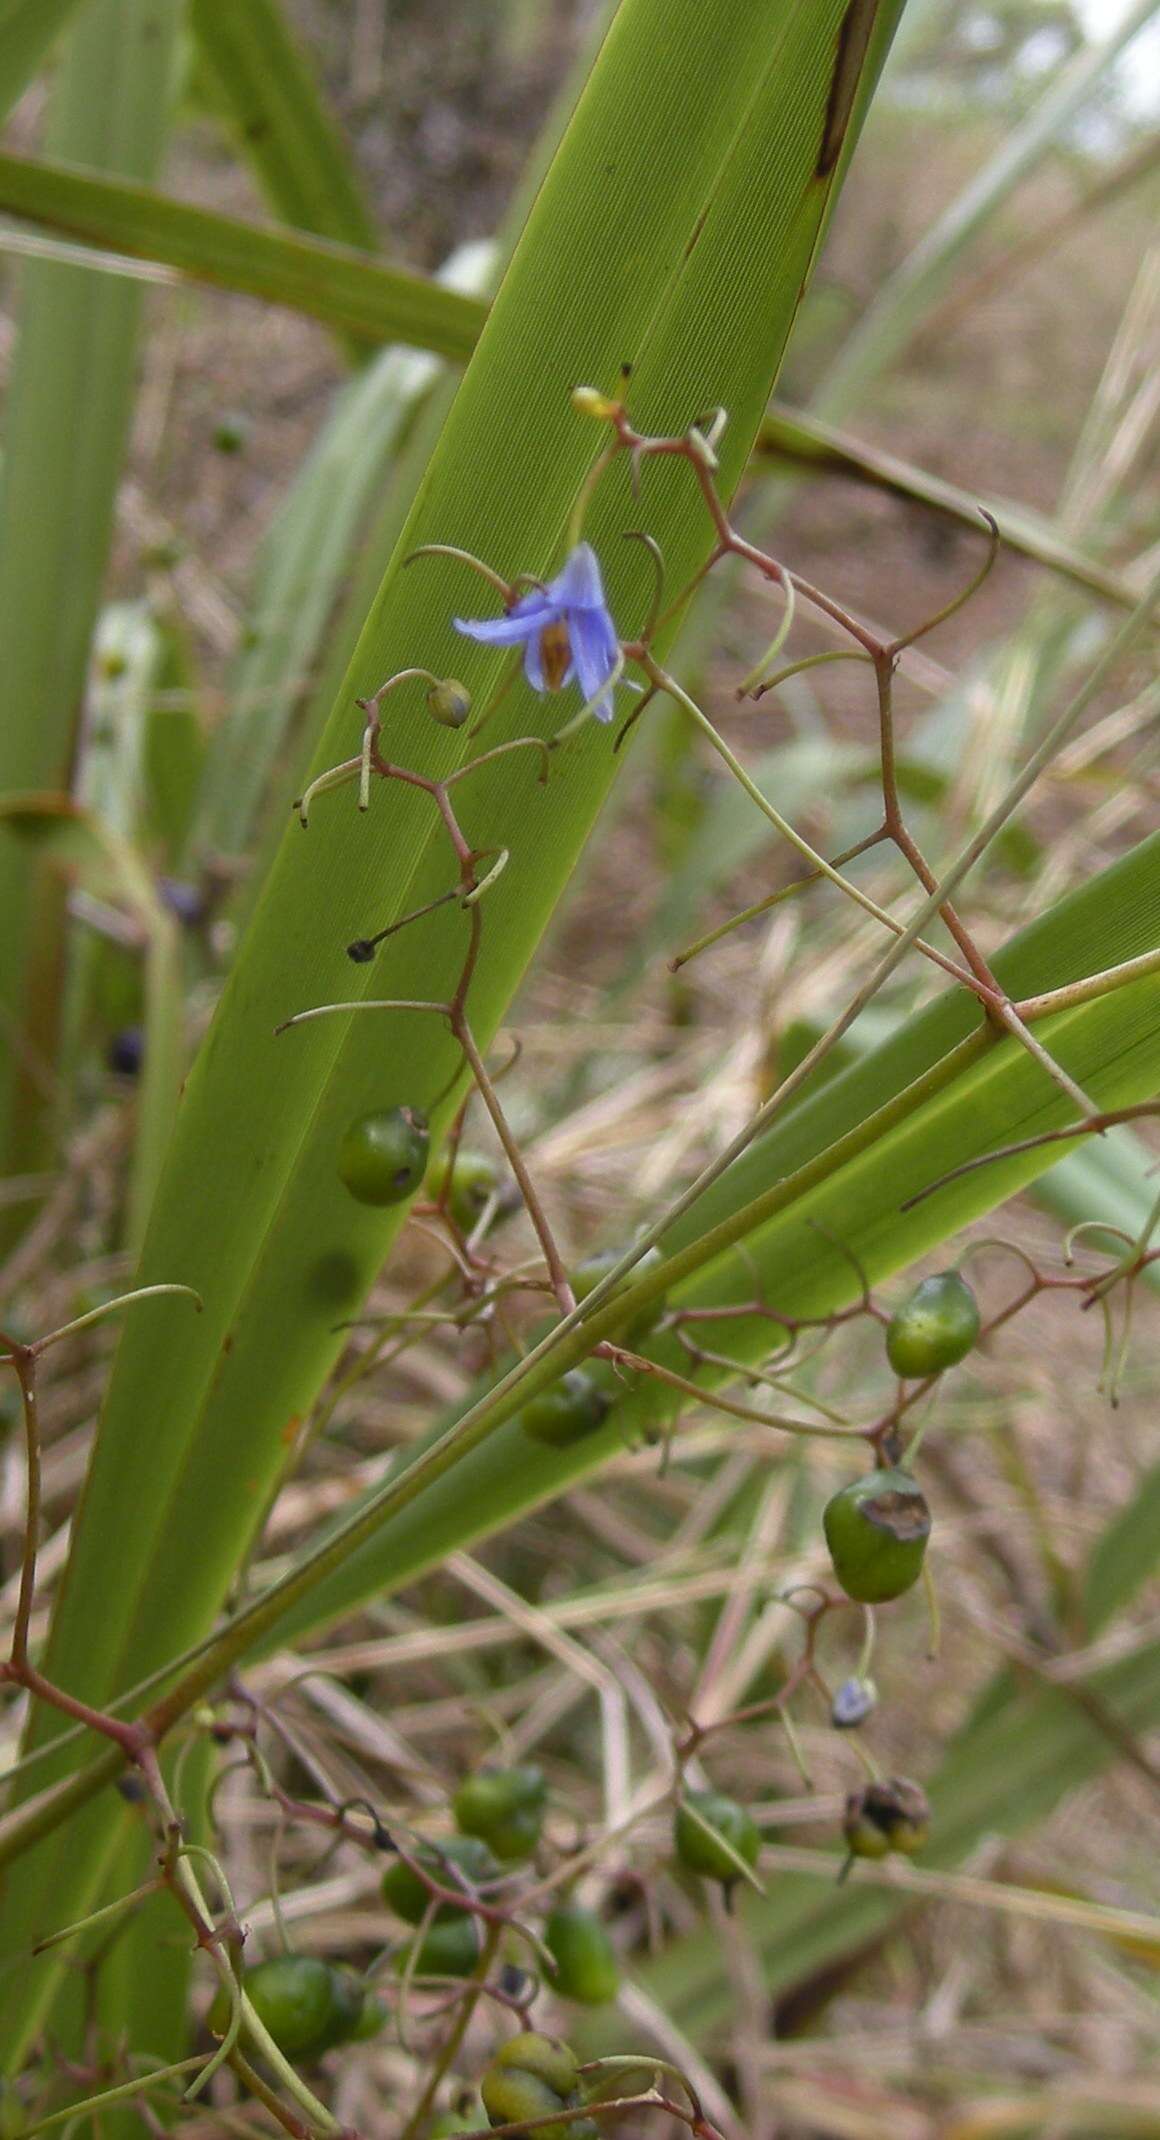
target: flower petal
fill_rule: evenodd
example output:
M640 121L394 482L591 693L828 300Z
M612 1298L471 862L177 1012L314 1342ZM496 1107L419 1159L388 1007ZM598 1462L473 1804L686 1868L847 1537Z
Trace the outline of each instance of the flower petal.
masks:
M518 605L514 611L491 620L452 618L454 628L472 639L494 645L517 645L538 636L549 622L559 614L556 608L537 598L533 606Z
M599 562L590 544L581 541L571 553L561 571L550 584L549 592L562 609L607 610Z
M614 671L619 655L619 643L607 610L602 607L597 610L574 610L568 616L568 630L579 684L585 701L597 700L592 709L597 719L609 723L614 716L611 690L598 697Z

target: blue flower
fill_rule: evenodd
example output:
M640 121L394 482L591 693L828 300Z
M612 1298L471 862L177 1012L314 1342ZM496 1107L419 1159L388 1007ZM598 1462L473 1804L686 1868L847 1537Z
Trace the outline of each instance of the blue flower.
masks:
M537 692L556 691L576 679L586 703L590 701L596 718L607 723L614 717L611 682L621 655L618 636L606 602L598 559L587 541L576 545L559 573L545 588L535 588L519 598L502 617L494 620L453 619L456 629L473 639L492 645L523 645L525 678Z

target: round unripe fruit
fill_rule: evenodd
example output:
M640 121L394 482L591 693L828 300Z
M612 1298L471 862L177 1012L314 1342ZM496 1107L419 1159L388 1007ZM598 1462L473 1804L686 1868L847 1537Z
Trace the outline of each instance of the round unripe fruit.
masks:
M737 1861L750 1868L755 1865L762 1844L759 1830L745 1807L723 1794L708 1790L687 1792L677 1808L674 1824L674 1841L677 1858L689 1870L729 1885L742 1876Z
M577 1304L585 1300L625 1253L620 1248L598 1252L587 1258L569 1274L569 1281ZM643 1308L626 1325L622 1333L626 1342L639 1341L655 1329L665 1312L666 1300L662 1295ZM664 1261L660 1251L655 1245L643 1254L633 1269L615 1288L610 1300L629 1288Z
M257 2016L281 2052L289 2058L319 2055L335 2039L331 2033L343 2008L335 1984L335 1973L326 1963L314 1957L282 1955L260 1963L245 1973L241 1985ZM223 1986L216 1995L208 2016L210 2031L224 2037L229 2024L230 2003Z
M380 2034L386 2021L386 2012L378 1997L370 1987L364 1987L362 2004L350 2040L356 2042L372 2040Z
M427 1161L429 1136L425 1117L415 1109L399 1107L367 1114L352 1123L343 1136L338 1153L338 1173L348 1191L359 1202L375 1206L388 1206L404 1200L420 1186Z
M452 1807L458 1827L468 1835L481 1838L501 1862L510 1862L529 1856L540 1839L547 1792L542 1771L536 1765L524 1764L504 1769L484 1769L466 1780L455 1794Z
M854 1856L880 1858L893 1851L908 1855L916 1854L928 1840L930 1828L930 1806L925 1794L919 1785L905 1777L875 1781L850 1794L846 1802L843 1831L849 1849Z
M607 1931L592 1911L573 1903L561 1903L550 1913L543 1937L556 1966L552 1987L558 1994L586 2005L600 2005L615 1999L619 1984L619 1969L615 1950Z
M929 1508L913 1476L899 1469L877 1469L840 1489L827 1503L822 1517L825 1535L837 1581L850 1599L868 1603L883 1602L901 1595L913 1585L921 1573L931 1523Z
M395 1966L400 1972L409 1968L414 1975L466 1977L472 1973L479 1958L481 1942L476 1920L466 1913L457 1913L450 1921L433 1923L423 1936L412 1941L395 1956Z
M332 2000L332 2015L324 2040L318 2048L324 2050L353 2040L358 2033L367 1997L367 1988L360 1973L345 1965L328 1965L331 1980Z
M502 2047L485 2072L479 2087L490 2125L495 2126L547 2117L580 2102L580 2075L576 2058L566 2044L530 2030L517 2035ZM551 2130L569 2135L571 2140L596 2140L598 2128L592 2119L581 2117Z
M584 1369L570 1369L555 1383L529 1400L518 1416L524 1432L534 1440L551 1447L567 1447L584 1439L602 1425L610 1407L609 1399Z
M977 1342L980 1326L979 1308L971 1288L956 1271L948 1271L925 1278L895 1312L887 1328L886 1347L890 1365L900 1377L912 1379L926 1378L960 1362Z
M448 1838L435 1849L424 1845L412 1854L437 1884L449 1889L457 1885L450 1866L458 1867L473 1888L485 1888L496 1880L500 1869L492 1852L484 1842L474 1837L461 1835ZM432 1898L422 1880L399 1858L387 1868L382 1878L381 1891L384 1901L404 1921L417 1926L425 1917ZM449 1902L440 1901L433 1916L436 1923L459 1919L468 1914Z
M428 1178L428 1192L436 1201L445 1201L445 1208L460 1231L465 1234L471 1233L498 1189L500 1181L499 1169L488 1155L461 1148L456 1153L450 1169L441 1155Z

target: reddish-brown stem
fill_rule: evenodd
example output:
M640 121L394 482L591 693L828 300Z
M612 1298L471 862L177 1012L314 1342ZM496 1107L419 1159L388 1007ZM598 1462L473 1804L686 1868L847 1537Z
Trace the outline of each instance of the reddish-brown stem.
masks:
M885 831L929 895L938 889L938 881L905 824L897 784L893 710L893 677L897 654L895 646L872 650L878 700L881 778ZM1002 1021L997 1012L1007 998L951 903L945 900L940 906L939 915L958 946L978 984L988 1018L1001 1029Z
M27 1669L29 1632L34 1600L41 1511L41 1460L35 1372L36 1358L34 1350L0 1333L0 1342L8 1348L9 1360L19 1384L26 1445L26 1510L22 1543L20 1585L13 1631L10 1662L14 1673L21 1674Z

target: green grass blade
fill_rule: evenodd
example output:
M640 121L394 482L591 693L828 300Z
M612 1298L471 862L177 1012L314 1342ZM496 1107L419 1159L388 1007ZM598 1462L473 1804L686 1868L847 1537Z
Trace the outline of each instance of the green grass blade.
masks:
M8 402L8 434L0 512L0 639L5 649L0 691L0 792L66 788L93 624L97 610L132 399L141 290L131 284L48 263L31 262L25 272L19 338ZM90 0L73 31L52 98L47 134L49 151L138 177L150 177L160 161L171 107L181 0ZM16 1173L36 1168L48 1144L47 1111L59 1010L60 902L10 838L0 842L0 1011L6 1042L0 1062L0 1162Z
M159 262L197 280L291 307L343 333L369 342L399 341L461 361L471 355L482 317L480 304L424 277L392 268L353 248L320 238L292 234L187 205L142 185L120 183L68 168L64 163L0 153L0 211L124 257Z
M394 1095L428 1106L455 1064L445 1036L416 1026L334 1021L274 1040L273 1027L295 1007L351 988L345 945L390 907L427 898L447 875L426 808L386 793L361 823L347 810L323 810L310 833L287 836L185 1095L142 1266L199 1274L206 1312L181 1328L164 1303L150 1333L130 1324L122 1340L50 1653L50 1667L78 1691L130 1680L207 1627L281 1463L288 1421L311 1398L336 1351L335 1322L359 1298L395 1232L399 1216L352 1209L334 1174L335 1143L353 1112ZM630 358L639 420L671 428L720 400L731 410L720 481L728 494L747 458L816 245L833 171L816 176L822 145L835 161L830 92L843 0L625 0L537 202L434 455L403 548L432 538L486 551L501 569L543 571L554 563L577 487L599 442L567 401L576 378L609 385ZM486 1045L570 873L615 771L606 736L587 729L532 810L533 772L490 766L472 786L468 820L480 844L510 844L521 856L493 891L472 1013ZM450 631L463 582L437 568L390 571L319 753L324 764L350 750L354 696L416 658L455 667L479 695L495 684L505 664ZM102 1817L34 1857L10 1881L0 1946L23 1948L31 1924L78 1914L71 1904L102 1877ZM417 939L403 935L374 976L375 993L447 989L463 955L456 915ZM658 483L649 516L678 579L705 555L710 532L681 487ZM618 539L628 501L610 489L592 521L607 558L612 598L627 617L642 597L641 564ZM402 705L391 741L411 766L448 768L467 747ZM42 2014L60 1964L26 1972L0 2020L7 2060ZM491 729L496 741L561 716L516 691L504 702ZM872 57L878 64L899 9L879 8Z
M80 0L0 0L0 117L6 115L35 76Z
M377 233L342 133L328 108L312 67L277 0L191 0L191 23L201 59L227 113L242 152L252 164L270 204L283 220L302 230L370 251L377 249Z

